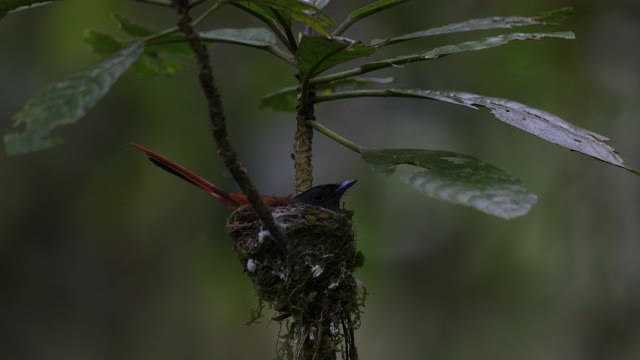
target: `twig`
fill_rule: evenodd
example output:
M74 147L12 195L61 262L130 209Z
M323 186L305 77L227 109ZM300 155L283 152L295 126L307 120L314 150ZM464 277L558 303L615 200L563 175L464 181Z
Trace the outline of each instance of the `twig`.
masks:
M306 124L311 127L318 131L324 135L346 147L351 150L357 153L361 153L363 148L350 141L329 129L319 123L315 121L307 121Z
M338 36L342 34L351 26L358 20L350 17L348 17L333 31L332 36Z
M199 17L192 21L192 26L195 27L220 7L228 3L229 2L225 0L222 0L218 1L208 9L202 13ZM193 7L198 4L191 4L189 9L193 8Z
M228 139L226 125L226 121L219 92L216 88L207 48L192 24L192 20L189 14L189 0L175 0L174 4L176 8L179 28L185 34L198 62L200 83L207 102L213 137L220 156L234 179L248 199L262 222L273 237L280 241L284 239L282 232L275 222L270 211L263 201L248 175L246 170L241 164L236 153Z

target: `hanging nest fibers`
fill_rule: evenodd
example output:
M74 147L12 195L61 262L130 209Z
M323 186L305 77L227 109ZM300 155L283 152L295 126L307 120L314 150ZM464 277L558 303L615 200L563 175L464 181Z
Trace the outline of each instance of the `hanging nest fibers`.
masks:
M274 239L264 227L250 206L242 206L232 213L228 220L226 230L234 241L234 249L257 292L259 303L256 313L252 315L252 320L259 318L265 303L278 313L273 319L277 321L284 320L285 333L280 335L278 347L278 359L334 359L339 351L344 359L357 359L357 353L354 340L354 331L359 326L361 310L366 292L358 280L354 279L353 272L363 264L364 259L362 253L357 251L352 221L353 212L347 211L336 212L311 205L295 204L271 208L275 220L281 227L286 238L282 240Z

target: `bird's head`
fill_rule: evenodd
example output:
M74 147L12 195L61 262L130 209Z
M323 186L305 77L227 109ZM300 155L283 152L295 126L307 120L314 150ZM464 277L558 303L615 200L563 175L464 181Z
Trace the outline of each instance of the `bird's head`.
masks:
M301 193L295 197L296 202L325 208L331 210L336 211L340 211L340 202L342 197L346 191L348 189L358 181L356 180L346 180L339 184L326 184L313 187L306 191Z

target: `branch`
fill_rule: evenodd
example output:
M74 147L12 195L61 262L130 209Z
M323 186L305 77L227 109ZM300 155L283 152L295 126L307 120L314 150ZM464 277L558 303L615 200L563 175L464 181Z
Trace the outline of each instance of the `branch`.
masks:
M302 77L299 90L299 96L296 116L297 124L294 142L294 159L295 171L296 193L298 194L307 190L313 185L313 178L312 149L313 139L313 131L306 123L307 121L311 122L315 120L314 109L313 102L309 101L315 94L315 89L311 87L306 76L301 74Z
M297 114L297 126L294 145L294 157L296 176L296 192L300 193L310 188L313 183L313 177L312 150L313 132L309 126L309 122L315 121L314 108L315 92L315 88L311 83L311 78L326 60L348 47L350 45L346 45L327 54L317 62L314 65L306 74L300 73L301 76L298 97Z
M317 103L331 101L350 98L365 97L407 97L414 98L418 97L421 98L423 97L408 95L410 94L401 94L387 90L354 90L350 91L345 91L333 93L325 95L319 95L314 99L314 103Z
M174 3L177 11L178 27L186 36L190 46L194 53L198 62L200 83L207 102L213 137L220 156L234 179L248 199L260 219L272 236L278 240L284 239L282 232L275 222L270 211L263 201L248 175L246 170L241 164L235 151L229 141L227 136L226 121L219 92L216 88L207 48L192 24L192 20L188 12L189 0L176 0Z
M315 121L306 121L306 124L324 135L346 147L351 150L359 154L361 153L363 148L350 141L317 122Z

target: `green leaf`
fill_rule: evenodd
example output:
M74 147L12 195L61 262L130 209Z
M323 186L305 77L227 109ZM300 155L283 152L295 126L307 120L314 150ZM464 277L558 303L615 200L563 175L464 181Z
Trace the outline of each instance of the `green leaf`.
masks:
M394 78L390 77L383 78L365 77L354 77L321 84L316 89L316 95L327 95L339 90L343 90L353 88L359 88L370 85L377 84L387 84L393 82ZM290 112L295 112L297 104L297 86L289 86L276 91L265 96L261 102L261 107L269 107L276 110Z
M118 51L124 47L124 43L118 39L109 34L93 30L85 30L83 38L84 42L91 46L92 50L97 54L103 56L108 56Z
M425 37L445 34L466 32L470 31L517 27L521 26L538 25L556 25L561 22L572 13L572 7L566 7L546 13L541 16L525 17L520 16L498 17L491 17L469 20L421 31L411 33L388 39L377 39L372 41L371 44L379 47Z
M161 53L181 55L192 57L193 53L191 49L184 36L180 35L171 35L167 36L165 40L157 42L153 42L146 45L145 52L152 51L156 53ZM208 42L206 39L205 41L207 44Z
M323 35L329 35L328 29L336 26L332 19L320 9L310 4L296 0L254 0L250 1L234 1L235 5L251 13L257 13L262 17L277 22L277 19L273 11L274 10L278 11L289 24L294 20L307 25Z
M380 0L365 6L354 11L347 16L350 18L356 20L358 20L369 16L382 11L388 8L398 5L409 0Z
M447 45L429 50L423 53L400 56L394 58L363 64L361 67L362 73L397 65L401 66L410 63L420 61L437 59L444 56L452 54L470 51L475 51L492 48L505 45L512 41L519 40L538 40L546 38L575 39L575 35L569 31L564 32L536 33L514 33L485 38L481 40L465 42L453 45Z
M336 37L332 38L328 38L323 36L303 36L295 56L298 61L298 64L303 73L314 75L318 74L338 64L359 58L368 56L375 52L376 49L350 39Z
M112 13L112 17L117 23L120 29L127 34L137 37L144 37L149 36L155 33L155 32L139 25L133 23L123 16L116 13Z
M0 13L0 17L8 13L16 11L20 11L52 3L52 2L56 0L2 0L0 3Z
M542 19L550 24L558 24L566 20L570 16L572 15L574 10L571 6L561 8L557 9L546 12L537 18Z
M200 34L203 39L215 42L223 42L249 46L263 48L273 47L277 45L277 37L273 32L265 28L253 28L231 29L220 29L212 30L200 33Z
M572 150L577 151L613 165L628 169L623 164L623 160L617 151L604 142L610 140L604 136L576 126L565 121L557 116L525 105L514 101L498 98L488 97L470 93L450 91L438 91L414 89L390 89L389 92L400 95L413 97L433 99L467 107L474 109L484 108L489 110L496 118L506 123L550 142Z
M63 141L58 138L51 138L50 133L57 127L75 123L106 94L123 73L133 64L143 51L144 45L141 41L117 52L112 56L84 70L71 75L59 82L51 84L31 98L26 103L13 117L13 127L27 126L23 132L7 134L4 139L7 153L11 155L23 154L49 148Z
M154 44L147 46L132 67L137 74L146 75L153 75L170 76L174 75L182 68L181 64L169 61L164 57L162 53L173 53L185 55L192 55L191 50L185 42L184 37L176 36L169 36L168 43ZM125 42L116 38L112 35L92 30L86 30L84 36L84 41L91 46L92 50L97 54L104 57L109 56L127 46Z
M509 175L502 170L470 156L452 152L416 149L362 149L362 159L374 166L378 172L389 175L395 172L397 166L403 164L412 166L415 171L412 175L400 177L403 181L422 193L428 196L458 204L472 207L482 212L505 219L509 219L525 215L537 201L537 196L529 192L518 179Z
M167 60L160 54L156 52L147 50L146 50L133 65L132 68L137 74L144 75L157 75L172 76L182 69L182 64L173 62Z
M147 43L143 55L134 66L134 70L144 73L148 73L163 74L172 73L181 66L178 64L172 64L161 58L163 53L183 55L191 56L193 53L187 42L183 34L172 34L164 36L160 39ZM157 33L157 31L139 25L116 13L112 13L112 17L117 23L119 28L126 34L139 38L143 38ZM151 70L156 69L161 71Z

